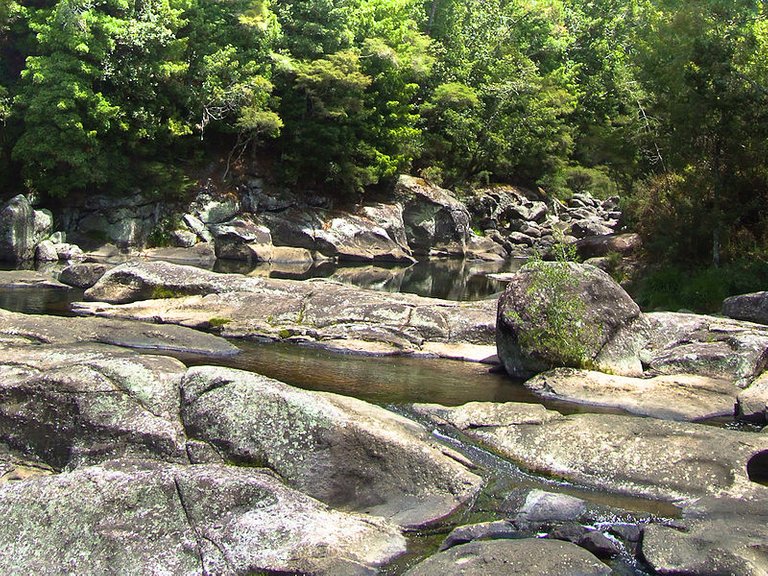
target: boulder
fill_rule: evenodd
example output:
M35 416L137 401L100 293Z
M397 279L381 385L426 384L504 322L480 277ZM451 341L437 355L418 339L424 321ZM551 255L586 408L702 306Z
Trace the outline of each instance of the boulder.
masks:
M198 239L203 242L213 242L213 236L204 223L197 217L191 214L183 214L182 219L183 223L194 233L195 233Z
M526 538L528 539L477 541L453 547L428 558L406 572L404 576L444 576L449 574L467 576L537 576L546 575L591 576L606 576L612 573L610 568L601 562L589 552L570 543L553 540Z
M420 526L443 518L473 497L480 488L481 479L464 467L459 458L432 441L427 431L418 424L388 411L355 399L328 393L303 391L257 374L217 367L197 367L189 370L182 383L182 414L186 429L191 436L210 443L229 461L254 466L266 466L276 471L289 485L332 506L385 517L403 526Z
M645 527L641 547L642 555L655 572L660 575L715 574L738 576L756 576L768 573L768 513L768 501L764 498L749 500L724 498L720 499L705 498L686 511L682 522L676 527L649 524Z
M122 460L54 476L40 477L0 486L0 513L4 519L0 532L0 567L6 574L78 574L173 575L278 573L352 576L373 574L380 566L405 550L405 541L396 528L381 521L330 510L318 502L282 485L275 477L260 470L211 465L183 466Z
M401 174L395 186L395 197L403 204L403 219L409 246L415 255L461 256L465 254L467 241L470 231L470 217L466 207L448 191L433 185L422 179Z
M35 220L34 211L25 196L17 195L11 199L0 208L0 260L14 262L20 262L32 259L35 253Z
M464 544L478 540L503 539L516 538L520 533L520 529L512 522L505 520L500 520L460 526L453 529L443 541L440 546L439 550L443 551L458 545Z
M537 375L524 383L525 387L542 397L598 406L619 408L628 412L662 419L683 420L699 420L721 416L732 416L739 389L729 381L688 374L664 375L644 379L618 376L593 371L559 368Z
M202 192L195 200L192 205L194 211L197 218L205 224L212 225L227 221L233 218L239 214L241 209L241 205L239 200L235 194L225 194L215 198L206 192Z
M218 274L190 266L175 265L167 262L145 262L134 260L115 267L104 274L94 286L85 292L85 299L114 303L124 303L155 298L164 298L255 289L263 285L262 279L235 275Z
M45 208L41 210L33 210L33 243L37 244L43 240L49 238L53 230L53 216L51 212Z
M552 493L536 489L530 491L526 497L523 505L515 516L515 521L519 523L523 522L531 524L573 521L579 520L586 511L586 502L579 498L565 494Z
M413 262L408 245L400 243L403 233L398 231L397 214L389 214L395 220L388 220L382 208L367 210L370 215L345 213L326 210L292 208L284 212L263 214L263 222L270 230L274 245L302 248L319 254L326 258L336 258L347 261L380 261ZM394 232L394 237L390 235L390 231Z
M454 425L469 437L480 442L531 472L545 474L605 491L683 503L706 495L727 494L744 497L768 493L768 488L750 480L747 465L768 451L768 435L734 431L696 424L607 414L581 414L565 416L553 411L537 410L512 403L500 404L471 403L460 407L450 408L434 405L415 405L417 412L431 416L435 422Z
M768 371L766 371L738 395L737 404L737 411L739 416L744 419L753 421L764 422L768 419Z
M187 229L177 229L170 232L170 240L173 246L184 248L190 248L197 244L199 240L197 234Z
M722 308L722 314L733 319L741 320L763 324L768 324L768 291L733 296L724 300Z
M177 360L161 356L143 356L123 349L101 345L59 345L13 346L12 354L0 362L0 441L57 469L129 454L150 455L174 461L184 461L186 455L184 449L185 435L178 417L178 386L187 368Z
M624 290L608 274L594 267L570 263L538 261L524 266L510 280L498 303L496 338L499 357L510 376L527 377L550 368L560 366L577 366L591 363L604 370L623 375L637 375L643 372L638 353L642 343L643 322L639 308Z
M242 216L235 218L224 223L214 225L210 228L214 238L216 257L221 258L243 260L249 262L268 261L272 260L272 239L269 229L265 226L257 223L251 218Z
M40 262L57 262L59 259L58 253L55 244L49 240L44 240L36 246L35 253L35 259Z
M680 313L658 312L645 315L648 325L648 342L640 354L649 374L671 374L688 373L728 380L743 388L768 368L768 327L752 323L710 316Z
M87 289L94 285L112 266L106 264L89 262L85 263L71 264L62 270L59 276L59 281L70 286L82 289Z
M623 233L619 234L610 234L599 236L592 236L582 238L575 243L576 250L581 259L586 259L598 257L603 257L611 253L615 253L626 256L636 253L642 247L642 240L638 233Z
M83 260L86 258L84 253L80 247L76 245L68 243L62 243L54 245L59 260L66 261L79 260Z

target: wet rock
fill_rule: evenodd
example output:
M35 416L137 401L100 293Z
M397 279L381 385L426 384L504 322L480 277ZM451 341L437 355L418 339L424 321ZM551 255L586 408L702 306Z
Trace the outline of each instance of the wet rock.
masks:
M688 373L728 380L743 388L768 367L768 327L752 323L704 315L659 312L645 315L650 327L648 331L649 342L641 352L643 362L650 374L671 374Z
M15 313L0 309L0 335L11 336L31 344L101 343L134 348L161 351L174 351L221 356L236 354L239 350L223 338L178 326L164 326L140 322L99 318L77 318Z
M83 289L91 288L111 267L105 263L83 263L73 264L63 269L59 276L59 281L67 285Z
M564 494L553 493L540 490L532 490L526 497L524 504L515 516L515 521L534 524L541 523L576 521L586 512L586 502L582 499Z
M621 553L622 549L618 543L599 531L588 527L576 525L566 525L554 529L549 533L548 537L553 539L571 542L595 555L599 558L611 558Z
M184 432L179 419L178 386L187 368L177 360L160 356L142 356L110 345L59 345L14 346L0 363L0 440L25 454L31 455L57 469L129 454L148 455L174 461L185 461Z
M516 525L509 521L505 520L500 521L486 522L476 524L459 526L451 531L441 544L439 550L443 551L455 546L482 539L486 540L495 539L513 538L521 532Z
M435 521L451 513L474 495L482 481L432 441L426 430L416 423L361 401L333 394L302 391L263 376L224 368L199 367L190 369L182 383L182 415L189 435L214 445L229 461L272 468L293 487L333 506L385 517L404 526L418 526Z
M27 481L0 486L0 512L5 520L0 530L0 568L8 574L175 574L179 575L269 573L341 575L366 575L405 550L405 541L395 528L381 521L333 511L314 500L283 486L274 476L259 470L210 465L174 466L148 462L119 461L54 476L34 478Z
M553 540L537 539L477 541L454 547L428 558L405 573L405 576L443 576L447 574L467 576L487 576L491 573L495 576L540 576L544 574L576 576L606 576L611 574L611 570L587 551L572 544Z
M740 432L696 424L605 414L583 414L563 416L556 412L529 408L512 403L504 405L472 403L454 409L432 405L415 405L417 412L431 416L436 422L453 424L471 438L485 444L512 461L533 472L547 474L584 485L612 492L686 503L707 494L760 494L768 489L750 480L746 464L768 449L768 435Z
M739 295L730 297L724 300L722 309L723 315L736 319L763 324L768 324L768 291L764 291L754 293Z
M698 420L722 416L732 416L739 389L729 381L687 374L665 375L645 379L616 376L593 371L564 368L559 368L537 375L524 383L525 387L544 398L550 398L598 406L615 407L632 413L664 419L681 420Z
M527 377L556 366L571 365L586 361L594 362L601 369L623 375L637 375L642 372L639 356L640 343L636 336L643 329L637 326L641 321L640 310L625 291L606 273L592 266L555 262L540 262L524 266L509 282L505 291L499 299L496 334L498 355L508 373L515 377ZM553 317L552 324L543 323L542 318ZM579 342L574 348L574 340Z
M34 211L25 196L17 195L0 207L0 260L15 262L20 262L34 258L35 252L35 238Z
M86 299L114 302L132 302L155 296L205 295L196 297L155 299L123 306L100 304L80 304L75 308L78 313L148 320L200 328L208 328L211 318L227 319L221 330L224 336L238 338L267 338L313 343L327 348L372 353L402 353L464 358L490 361L494 359L495 302L491 301L461 302L424 298L409 294L391 294L357 288L323 280L296 281L213 273L166 263L134 263L119 266L111 270L85 294Z
M768 370L755 380L744 390L738 396L738 402L737 411L740 417L744 419L758 421L766 421L768 414Z
M395 186L395 197L403 204L403 219L409 245L415 255L462 256L466 251L466 245L470 230L470 218L466 206L458 200L448 191L433 185L422 179L401 174Z

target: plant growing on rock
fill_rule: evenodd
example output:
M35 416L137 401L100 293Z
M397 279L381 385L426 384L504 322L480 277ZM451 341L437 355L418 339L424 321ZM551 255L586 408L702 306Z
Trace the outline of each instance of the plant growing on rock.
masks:
M519 310L507 310L507 316L516 324L528 327L518 333L518 342L524 353L537 357L543 351L550 361L556 365L578 367L590 367L592 362L589 351L599 339L600 333L599 327L590 325L586 320L586 303L576 295L578 280L571 272L569 263L563 259L552 262L545 262L537 258L528 263L528 267L532 274L526 293L528 301L527 306Z

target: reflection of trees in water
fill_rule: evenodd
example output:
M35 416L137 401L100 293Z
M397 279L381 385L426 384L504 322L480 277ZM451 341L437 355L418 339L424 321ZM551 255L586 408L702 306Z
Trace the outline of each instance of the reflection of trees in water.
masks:
M503 290L506 283L490 279L486 275L490 273L517 271L522 261L488 262L458 259L431 259L417 262L409 266L385 263L335 263L330 261L315 263L264 263L250 264L246 262L219 260L213 270L224 273L237 273L275 278L302 280L313 278L325 278L360 287L391 292L406 292L428 297L462 301L483 299Z

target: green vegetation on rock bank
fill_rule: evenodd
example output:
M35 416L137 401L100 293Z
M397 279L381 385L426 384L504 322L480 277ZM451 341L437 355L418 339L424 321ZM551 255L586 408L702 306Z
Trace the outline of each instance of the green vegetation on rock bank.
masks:
M598 0L587 3L570 0L228 0L2 0L0 7L0 186L18 192L22 185L44 196L61 198L104 191L157 193L161 199L181 190L201 157L208 153L220 154L227 167L239 163L246 171L252 158L268 159L284 183L346 195L387 180L399 171L411 171L462 189L478 182L505 181L545 188L551 195L583 190L622 193L656 258L719 263L740 254L765 258L768 187L768 29L765 4L756 0Z

